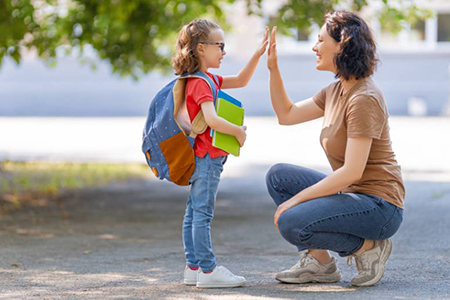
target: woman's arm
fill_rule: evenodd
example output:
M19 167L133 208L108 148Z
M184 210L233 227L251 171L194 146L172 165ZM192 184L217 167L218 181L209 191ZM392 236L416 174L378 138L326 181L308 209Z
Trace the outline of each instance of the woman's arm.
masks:
M263 41L260 47L253 55L249 61L243 69L235 76L223 76L223 82L221 87L222 89L239 88L246 86L252 77L260 58L264 53L268 44L268 29L267 27L264 36Z
M282 213L299 204L317 198L335 194L359 180L364 172L372 143L372 138L348 138L346 148L344 165L322 180L315 184L303 190L293 197L279 206L274 217L274 223L278 228L278 220Z
M311 98L298 102L295 105L288 96L286 92L278 66L276 46L276 27L274 27L272 31L268 53L267 66L269 70L270 78L269 84L270 90L270 95L273 108L277 116L279 124L284 125L291 125L306 122L323 116L324 112Z
M214 105L212 101L206 101L201 104L201 108L206 122L208 126L217 131L226 134L235 136L239 143L242 148L246 139L246 126L239 126L235 125L220 117L216 113Z

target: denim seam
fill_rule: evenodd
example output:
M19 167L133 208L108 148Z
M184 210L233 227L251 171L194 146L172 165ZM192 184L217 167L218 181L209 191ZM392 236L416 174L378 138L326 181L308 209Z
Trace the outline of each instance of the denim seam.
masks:
M380 238L384 236L385 234L386 229L392 222L398 209L398 208L397 206L394 210L394 211L388 222L382 227L381 231L379 236Z
M350 213L337 214L332 216L326 217L328 218L323 218L319 220L312 222L306 226L302 229L300 231L297 237L298 238L300 239L300 234L306 229L312 227L312 226L325 220L329 220L336 217L352 215L353 214L357 214L369 212L374 211L378 208L376 207L375 207L368 210L361 211ZM310 246L310 244L306 242L302 242L303 246L304 245Z
M359 214L373 211L377 210L378 207L375 207L368 210L358 211L359 212L346 213L338 214L317 220L312 222L300 230L299 234L300 236L300 233L316 224L321 222L325 220L329 220L336 217L347 216L354 214ZM297 237L299 238L299 236Z
M278 181L281 183L282 182L294 184L300 186L301 190L303 190L307 188L309 186L306 186L303 184L296 181L291 180L287 179L279 179ZM283 192L279 190L277 186L274 186L274 188L279 192Z
M212 178L211 177L213 173L213 163L211 159L210 159L206 161L208 161L208 167L207 172L208 178ZM210 195L211 185L211 181L209 180L207 180L207 184L206 195ZM215 266L216 265L212 265L208 270L204 270L202 269L203 272L207 272L212 271ZM212 241L211 240L209 241L211 244L209 245L212 250Z

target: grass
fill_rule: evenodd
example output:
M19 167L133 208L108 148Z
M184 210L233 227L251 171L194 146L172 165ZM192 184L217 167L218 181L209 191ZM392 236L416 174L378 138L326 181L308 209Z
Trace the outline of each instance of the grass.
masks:
M149 173L148 167L143 164L112 164L90 163L59 163L37 162L22 162L0 161L0 205L8 207L19 208L26 203L32 204L41 203L56 198L66 191L72 190L106 186L111 183L145 178Z

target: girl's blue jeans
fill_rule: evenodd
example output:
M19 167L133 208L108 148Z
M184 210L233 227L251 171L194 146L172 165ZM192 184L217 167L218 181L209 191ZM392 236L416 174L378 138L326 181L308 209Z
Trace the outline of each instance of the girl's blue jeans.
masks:
M283 213L279 220L279 230L284 239L297 247L299 251L310 249L324 249L336 252L342 257L349 256L361 248L365 239L376 240L387 239L395 234L403 220L403 210L377 196L357 193L339 193L333 195L317 198L300 204ZM322 180L326 175L316 171L302 167L288 164L277 164L270 169L266 176L266 182L269 193L277 206L289 199L304 189Z
M214 159L210 158L209 154L202 158L196 156L196 168L190 180L191 184L190 194L189 195L183 223L183 239L186 259L189 266L194 267L199 267L205 272L213 270L216 265L216 259L212 248L211 235L211 224L214 214L215 203L221 174L227 157L223 156Z

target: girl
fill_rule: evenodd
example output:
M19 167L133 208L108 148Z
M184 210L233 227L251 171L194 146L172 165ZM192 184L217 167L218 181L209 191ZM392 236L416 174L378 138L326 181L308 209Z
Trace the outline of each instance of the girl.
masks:
M184 273L184 283L202 288L217 288L242 286L246 282L244 277L236 276L223 266L216 266L216 261L211 242L210 225L213 218L215 202L220 178L228 153L212 146L212 139L210 135L210 128L223 133L235 136L242 147L246 139L246 126L237 126L217 116L210 87L203 79L191 78L186 85L186 104L191 122L201 109L208 127L204 133L197 136L194 145L194 151L196 158L196 169L190 180L191 184L183 225L183 240L187 264ZM200 71L206 73L215 83L217 89L240 88L247 85L253 74L261 55L265 52L268 42L268 28L266 30L263 42L243 69L235 76L215 76L208 72L208 68L219 68L222 60L226 53L223 30L215 23L205 19L196 19L183 27L179 33L177 44L177 51L173 59L173 66L176 75ZM214 77L218 79L217 83Z
M291 268L276 275L278 281L292 283L323 282L336 282L342 279L335 258L330 256L328 250L336 251L341 257L355 258L358 275L351 280L353 286L371 286L380 281L383 275L386 262L392 250L392 243L389 238L395 234L402 223L405 192L400 167L395 158L389 133L388 112L383 95L371 77L377 65L376 45L371 30L363 19L351 12L333 12L325 15L325 23L319 32L318 41L312 50L316 53L318 70L333 72L338 80L327 86L313 97L293 104L285 91L277 61L275 36L276 27L272 32L267 64L270 74L270 89L272 104L281 125L293 125L324 117L320 140L334 173L327 176L317 171L294 165L280 164L273 166L267 174L267 186L270 194L278 207L273 220L283 237L301 251L301 260Z

